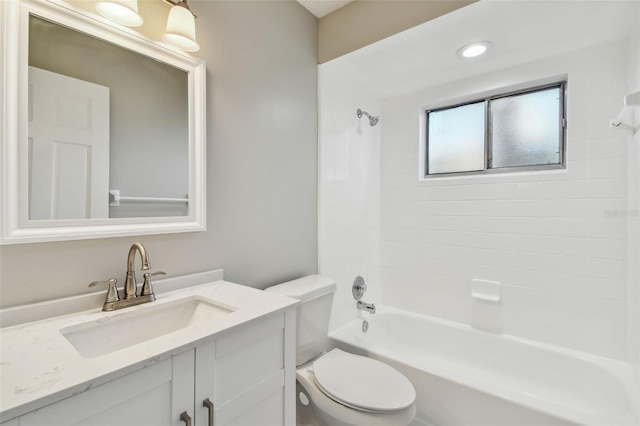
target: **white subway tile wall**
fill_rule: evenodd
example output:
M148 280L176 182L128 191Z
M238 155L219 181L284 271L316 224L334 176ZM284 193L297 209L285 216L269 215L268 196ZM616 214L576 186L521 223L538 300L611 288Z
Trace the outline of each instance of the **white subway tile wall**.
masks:
M332 329L360 315L369 315L356 310L356 302L351 295L351 287L355 277L359 275L364 277L368 288L362 300L372 303L380 303L380 264L379 260L380 246L380 124L372 128L365 116L359 120L355 111L360 108L374 115L380 115L380 101L367 95L367 91L356 87L353 80L334 72L331 64L319 65L320 118L319 123L319 208L319 273L334 278L337 282L337 290L335 294L331 325Z
M369 287L365 299L467 324L471 323L472 304L470 293L472 277L502 282L504 333L623 360L639 361L640 249L639 203L640 195L640 132L632 138L607 125L620 109L623 95L640 88L640 43L637 36L630 41L599 46L395 98L380 101L327 64L319 66L320 126L319 272L337 279L332 329L361 314L356 311L350 288L355 275L364 275ZM558 172L515 174L444 179L418 180L420 131L417 120L424 106L502 86L509 86L557 75L568 76L567 170ZM383 116L379 125L372 128L354 116L358 107Z
M640 130L633 137L629 137L627 146L628 158L628 194L627 220L628 224L628 279L629 313L628 323L629 359L636 364L637 372L637 381L640 389ZM637 18L636 35L630 40L628 54L629 59L628 68L628 84L630 93L640 91L640 9ZM636 107L636 122L640 121L640 112Z
M381 188L380 198L381 218L381 291L384 304L468 324L471 318L471 278L478 278L502 282L503 333L627 361L629 356L630 314L634 310L637 323L638 283L627 282L628 275L638 277L638 218L632 214L638 203L638 143L630 143L626 134L607 125L622 107L622 100L627 91L629 49L625 40L517 66L500 71L382 101ZM503 86L510 86L560 75L567 75L567 171L460 177L420 180L418 175L420 132L417 118L424 107Z

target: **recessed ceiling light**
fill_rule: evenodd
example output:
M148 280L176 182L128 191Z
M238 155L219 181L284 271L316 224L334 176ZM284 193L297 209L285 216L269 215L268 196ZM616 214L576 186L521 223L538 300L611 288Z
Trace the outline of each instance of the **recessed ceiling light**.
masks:
M483 54L491 47L491 43L487 41L480 42L475 42L464 46L457 51L457 55L463 58L473 58L479 56Z

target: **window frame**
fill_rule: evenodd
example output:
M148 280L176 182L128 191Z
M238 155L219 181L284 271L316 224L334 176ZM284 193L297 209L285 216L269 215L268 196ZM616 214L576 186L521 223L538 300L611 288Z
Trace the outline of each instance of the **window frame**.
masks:
M504 91L493 95L474 98L467 101L424 110L425 125L424 152L424 173L422 177L426 179L458 176L540 171L566 169L566 131L567 127L566 112L566 94L567 80L561 80L549 83L535 85L515 90ZM551 164L529 165L495 168L491 168L493 140L490 129L492 124L491 101L498 99L534 93L553 88L560 88L559 111L559 163ZM429 174L429 113L437 112L482 102L484 105L484 170L479 170Z

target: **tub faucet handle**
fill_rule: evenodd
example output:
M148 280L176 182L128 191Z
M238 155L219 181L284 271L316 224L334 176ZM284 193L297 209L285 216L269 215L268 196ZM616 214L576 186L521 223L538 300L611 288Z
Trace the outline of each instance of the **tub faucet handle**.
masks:
M364 294L366 292L367 288L364 278L361 276L357 276L354 281L352 287L352 294L355 300L360 300Z

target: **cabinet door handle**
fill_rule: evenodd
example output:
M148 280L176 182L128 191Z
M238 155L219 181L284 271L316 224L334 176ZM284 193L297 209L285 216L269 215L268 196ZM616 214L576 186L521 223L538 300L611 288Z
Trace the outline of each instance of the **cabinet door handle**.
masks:
M180 420L184 422L186 426L192 426L192 420L190 416L188 415L187 411L185 411L180 414Z
M208 420L208 426L214 426L214 403L208 398L206 398L203 402L203 406L207 408L208 410L209 415Z

